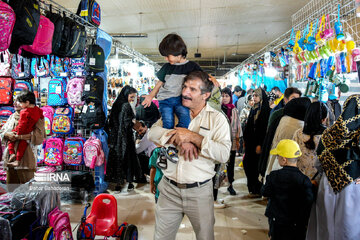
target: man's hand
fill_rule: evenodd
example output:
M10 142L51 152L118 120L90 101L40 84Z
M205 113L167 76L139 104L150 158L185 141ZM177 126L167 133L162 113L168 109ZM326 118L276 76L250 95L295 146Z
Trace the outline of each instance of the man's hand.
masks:
M213 82L214 86L219 87L220 87L220 83L217 81L215 77L209 74L209 81Z
M153 97L149 95L145 95L144 97L143 95L144 99L142 103L142 104L144 107L145 108L150 106L152 101Z
M185 161L191 161L198 158L198 150L194 144L190 143L184 143L180 145L181 150L180 151L180 155L183 155Z
M180 145L184 143L191 143L191 139L193 135L193 132L185 128L174 127L176 128L165 135L168 136L172 136L167 143L172 144Z
M261 154L262 150L261 151L261 147L259 144L256 148L256 154Z
M4 134L5 139L8 139L10 141L16 141L17 139L16 138L16 134L13 132L8 132Z

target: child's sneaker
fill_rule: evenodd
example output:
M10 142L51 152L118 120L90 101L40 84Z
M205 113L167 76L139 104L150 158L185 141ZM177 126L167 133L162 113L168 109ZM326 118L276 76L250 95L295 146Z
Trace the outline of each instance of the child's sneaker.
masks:
M164 170L167 169L167 162L166 151L168 151L164 148L161 148L156 164L159 168Z
M166 154L167 159L172 162L175 163L177 163L179 159L178 156L178 151L175 147L169 146L166 150L165 152Z

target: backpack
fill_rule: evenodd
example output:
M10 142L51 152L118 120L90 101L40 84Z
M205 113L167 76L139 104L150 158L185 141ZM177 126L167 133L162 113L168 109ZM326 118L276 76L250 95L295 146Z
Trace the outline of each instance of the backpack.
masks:
M98 45L97 44L93 44L88 46L87 56L87 60L86 64L87 66L87 71L92 72L103 72L105 67L105 57L103 49Z
M99 4L94 0L82 0L79 4L77 12L77 14L87 21L97 26L100 26L101 22L101 9Z
M47 104L50 106L59 106L66 105L67 103L66 85L66 80L63 78L53 78L53 79L49 81L48 94Z
M102 102L103 98L104 86L104 80L99 76L94 76L88 75L86 78L84 86L84 90L82 96L82 100L95 99L96 101L96 99Z
M85 47L86 41L86 32L85 27L76 23L75 22L73 26L72 26L70 38L68 43L69 45L68 50L66 54L67 57L71 57L78 58L83 56L84 54Z
M11 78L4 78L0 77L0 104L11 104L12 102L12 92L14 84L14 80Z
M71 47L71 39L73 27L77 23L72 19L70 18L65 16L63 19L64 23L63 25L63 29L61 37L61 42L59 50L57 51L57 55L61 57L66 57L68 52Z
M63 67L63 63L62 59L56 56L52 55L50 59L50 72L53 77L65 77L68 75L66 75Z
M13 9L16 15L16 19L12 34L12 38L10 46L9 51L14 54L18 53L18 50L21 45L32 45L37 33L40 20L40 10L39 6L38 1L34 0L12 0L9 4Z
M2 128L2 126L6 123L8 119L15 111L13 107L0 107L0 128Z
M50 68L48 60L43 57L39 58L35 57L36 58L32 58L31 63L31 74L36 78L41 77L45 77L45 78L50 76Z
M85 141L83 153L84 151L84 162L86 166L92 169L94 169L96 165L97 166L101 166L105 161L105 157L100 140L94 136L92 136L86 142Z
M53 228L53 233L56 240L73 240L72 232L71 227L69 215L67 212L63 212L58 209L58 207L57 207L48 214L48 218L49 226Z
M71 59L71 63L70 76L73 77L79 77L86 76L85 65L85 61L86 61L84 56L80 58L73 58Z
M59 138L50 138L46 140L46 144L44 152L45 152L45 156L44 161L48 166L55 166L62 165L63 161L63 151L64 143L63 139Z
M0 52L0 76L11 76L10 59L10 55L8 51L2 51L4 52Z
M98 100L91 100L85 104L82 110L80 117L83 127L91 129L97 129L101 128L105 126L105 121L106 119L105 114L103 110L102 104L103 103Z
M84 138L78 137L70 137L65 140L64 149L64 156L63 154L64 163L68 165L81 165L83 162L83 150L85 141Z
M55 110L55 112L52 125L52 129L53 133L58 134L71 134L74 130L73 123L74 113L72 108L70 107L60 107Z
M11 37L15 23L16 19L15 13L13 10L7 3L0 1L0 26L2 26L0 34L0 51L3 51L9 48L11 41Z
M52 43L52 54L53 54L57 55L61 46L61 42L64 26L64 21L63 17L59 14L53 13L52 11L52 7L50 4L50 10L51 11L47 12L46 16L54 25L54 31Z
M14 97L15 97L23 91L33 91L33 87L31 82L19 80L17 81L15 81L14 90Z
M30 66L31 66L30 59L28 58L23 57L17 54L13 55L11 63L12 64L11 73L12 78L16 80L24 79L28 79L31 77Z
M44 120L45 124L45 129L46 135L51 135L52 133L52 124L55 111L51 106L45 106L41 108L43 111Z
M22 50L24 50L33 54L40 55L46 55L51 54L52 50L52 41L54 30L54 25L49 19L42 15L41 14L40 18L38 30L36 34L36 36L32 44L30 45L24 45L20 47L20 54Z
M82 93L84 88L84 84L85 80L83 78L79 78L75 77L76 78L72 78L68 81L67 88L66 93L67 91L67 96L68 104L73 107L78 106L84 105L84 101L82 101Z

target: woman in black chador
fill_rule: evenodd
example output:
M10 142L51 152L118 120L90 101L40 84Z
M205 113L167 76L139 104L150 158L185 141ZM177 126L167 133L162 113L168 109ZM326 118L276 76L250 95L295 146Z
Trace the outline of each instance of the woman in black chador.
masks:
M120 186L123 182L124 178L129 183L128 190L133 190L134 186L132 183L134 179L138 179L141 174L141 170L138 158L137 159L133 130L133 119L135 119L135 115L130 103L135 102L137 90L129 86L125 86L120 93L113 105L111 111L107 124L106 129L109 137L108 142L110 150L106 170L106 180L109 182L118 184L115 190L120 190Z

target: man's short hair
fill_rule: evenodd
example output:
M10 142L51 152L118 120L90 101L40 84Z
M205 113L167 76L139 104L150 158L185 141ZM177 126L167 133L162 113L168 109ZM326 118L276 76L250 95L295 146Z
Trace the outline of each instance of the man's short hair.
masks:
M281 92L279 88L280 87L276 87L276 86L272 88L271 91L280 92Z
M36 104L36 98L34 93L29 91L22 91L16 98L17 101L21 103L26 103L24 102L29 101L30 104Z
M237 84L234 88L234 92L238 92L242 91L242 88L238 85Z
M170 55L177 56L181 55L185 58L187 54L187 47L185 43L181 37L179 35L175 34L169 34L160 42L159 47L159 51L161 55L166 57Z
M300 98L302 94L301 92L298 88L290 87L286 89L284 93L284 97L288 99L289 99L290 96L295 93L299 94Z
M184 83L190 80L200 79L202 81L202 85L200 86L201 94L207 93L211 93L213 89L214 85L209 79L209 75L206 73L202 71L196 71L189 73L184 79Z
M287 158L287 160L288 162L294 164L295 162L296 164L299 158Z

